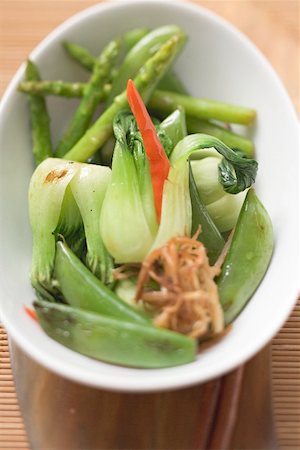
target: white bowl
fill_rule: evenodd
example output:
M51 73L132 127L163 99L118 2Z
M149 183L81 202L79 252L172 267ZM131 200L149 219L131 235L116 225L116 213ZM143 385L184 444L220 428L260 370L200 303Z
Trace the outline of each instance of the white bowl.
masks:
M96 54L103 45L117 33L139 26L153 27L176 22L189 34L189 42L176 63L176 71L191 93L197 96L209 97L255 108L258 112L258 120L254 132L259 168L256 190L272 218L276 238L274 255L266 276L246 308L234 323L233 329L221 342L198 356L195 362L180 367L156 370L137 370L102 363L69 350L48 337L39 326L24 313L23 304L31 305L34 296L28 277L31 257L31 236L27 211L27 192L29 180L33 170L29 118L25 96L16 92L16 86L23 79L24 65L19 69L2 99L0 117L0 199L1 203L0 224L1 247L0 262L0 308L1 318L11 338L34 359L49 369L63 376L88 385L115 390L132 391L152 391L178 388L205 381L223 374L243 363L261 349L275 334L287 318L297 298L299 273L297 261L297 218L297 181L298 124L295 112L284 88L269 64L258 50L238 31L229 24L207 10L190 4L165 1L135 1L98 4L74 16L51 33L29 56L38 63L44 78L74 80L83 79L84 72L66 57L61 47L61 41L68 40L82 44ZM54 142L60 133L74 106L74 101L50 98L49 102Z

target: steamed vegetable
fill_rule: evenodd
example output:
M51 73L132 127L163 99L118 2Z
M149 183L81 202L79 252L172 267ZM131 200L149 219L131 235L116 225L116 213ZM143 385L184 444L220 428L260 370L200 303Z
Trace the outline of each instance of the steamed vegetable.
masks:
M134 80L136 86L139 90L144 102L148 100L159 81L166 72L175 58L182 46L185 40L185 35L181 31L174 35L150 58L144 64L137 75ZM78 161L85 161L95 153L97 149L103 145L110 136L112 132L112 121L116 114L127 106L127 102L126 91L115 97L113 102L93 125L85 134L65 156L66 159L70 159Z
M56 248L56 253L53 276L57 283L57 287L67 301L70 305L85 310L105 315L113 318L130 322L150 325L150 319L144 314L131 307L118 298L116 294L108 287L91 273L88 269L74 254L64 242L58 242Z
M236 194L243 191L249 187L254 183L257 171L258 164L255 160L246 158L240 153L234 151L228 147L218 139L208 135L202 134L194 134L186 137L177 144L171 155L171 163L176 162L179 158L183 157L187 159L193 154L195 154L200 158L217 153L205 150L213 148L223 157L218 167L219 175L219 180L225 191L232 194Z
M32 131L33 148L32 149L36 164L38 164L48 157L52 156L52 151L50 127L50 121L45 100L44 98L31 92L28 96L29 102ZM40 76L38 68L32 61L28 60L25 72L25 79L30 82L40 81Z
M255 116L255 110L207 99L194 98L190 96L179 94L172 92L162 91L156 90L153 94L149 103L149 105L152 109L168 113L180 106L184 108L187 115L201 119L215 119L227 122L248 125L254 122Z
M177 51L179 52L186 41L186 37L182 32L181 28L175 25L167 25L155 29L148 33L140 40L137 43L129 52L126 56L122 64L112 85L111 91L107 101L107 105L111 104L114 98L126 89L128 79L135 78L141 68L146 62L150 58L170 40L175 36L182 36L179 42ZM140 91L140 85L135 81L136 86ZM165 69L163 76L167 71Z
M86 48L70 42L64 42L63 44L64 48L71 58L78 62L85 68L90 71L93 71L94 67L97 63L97 58L90 53ZM128 31L122 36L121 41L125 48L126 53L150 31L146 28L137 28Z
M225 242L216 225L207 210L200 196L196 185L191 167L190 166L189 175L189 185L192 210L192 225L191 234L193 235L199 231L199 224L201 228L198 238L205 246L209 258L210 264L214 264L219 256L224 246Z
M170 139L172 144L172 151L177 143L184 138L187 134L187 130L185 114L183 109L176 109L159 124L158 130L163 130L167 135ZM170 156L167 152L165 147L166 153Z
M142 137L144 148L149 162L152 186L156 211L158 222L160 221L164 184L169 174L170 166L169 160L161 143L157 135L155 128L144 104L132 80L129 79L127 87L127 95L128 101L135 118Z
M88 83L81 101L59 143L56 150L56 156L63 157L83 135L89 126L96 108L103 97L103 88L107 82L111 80L111 72L117 60L120 50L120 40L113 40L106 46L94 65L92 75Z
M73 350L100 360L131 367L160 368L188 363L195 359L197 341L224 334L224 326L232 321L246 304L263 277L271 257L273 246L272 226L268 215L253 190L258 164L252 157L254 149L251 141L226 129L228 122L251 125L256 115L252 109L191 97L173 72L171 66L186 41L186 34L175 24L152 29L137 28L112 41L96 59L87 49L71 43L63 44L69 55L92 73L88 83L70 83L62 81L40 81L37 69L29 62L26 79L18 89L29 94L33 113L41 112L41 122L35 114L33 120L36 158L39 163L32 177L29 190L29 212L33 235L33 251L31 281L38 299L34 304L38 321L49 336ZM43 150L40 145L47 136L46 106L42 95L49 94L81 98L80 104L58 146L56 155L64 158L46 158L51 152L50 140ZM96 107L101 101L101 112L91 125ZM221 233L231 231L230 238L226 243ZM154 117L149 116L146 104Z
M112 164L112 177L104 201L100 219L100 229L105 245L117 262L134 262L141 261L150 249L158 228L148 161L146 157L134 118L131 114L125 112L119 114L114 121L114 129L116 140ZM121 234L119 223L123 224Z
M220 231L220 232L224 232L228 231L234 227L237 221L241 207L246 196L247 190L245 190L237 194L232 194L225 192L219 180L219 165L221 161L220 155L214 155L198 160L192 160L191 165L195 181L199 195L211 218Z
M34 305L40 324L48 335L65 346L85 355L107 362L133 367L148 368L161 368L184 364L194 361L196 353L196 341L180 334L150 326L146 326L123 321L63 305L40 301L36 301Z
M231 323L242 310L260 283L269 265L273 250L274 242L272 224L269 215L256 195L254 190L250 189L244 202L233 237L232 242L222 267L222 271L217 281L220 299L224 311L226 324Z
M111 259L102 243L99 226L99 219L102 202L111 174L110 168L105 167L80 164L55 158L48 158L38 166L31 179L29 190L29 213L33 236L33 251L31 277L32 285L36 288L43 287L52 290L53 286L52 279L52 273L54 265L56 243L57 235L62 234L68 241L69 237L72 242L78 240L78 232L82 231L84 226L87 248L87 263L91 269L105 281L111 281L111 274L112 264ZM86 181L88 175L90 181Z
M217 125L207 120L203 120L192 117L187 117L187 126L189 134L198 133L202 133L210 135L216 137L229 147L234 149L238 149L243 152L251 159L254 155L254 146L253 142L249 139L245 137L235 133L227 129L222 126Z

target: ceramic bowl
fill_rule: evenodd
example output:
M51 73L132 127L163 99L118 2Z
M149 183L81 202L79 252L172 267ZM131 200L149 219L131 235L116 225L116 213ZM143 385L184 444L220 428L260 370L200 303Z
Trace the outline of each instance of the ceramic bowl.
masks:
M0 117L0 246L0 308L1 318L12 340L40 364L63 376L81 383L102 388L125 391L154 391L178 388L206 381L230 371L251 357L270 341L287 318L297 298L299 270L297 264L298 205L297 190L298 166L296 162L298 149L298 124L295 112L283 86L268 62L249 40L232 26L209 11L194 5L180 2L138 0L102 3L81 12L68 20L51 33L30 55L40 68L44 79L84 80L85 73L75 64L67 58L61 46L61 41L70 40L87 47L95 54L110 39L126 30L139 26L154 27L175 22L186 31L189 37L187 45L175 64L175 69L189 91L195 96L212 98L256 108L258 115L257 125L251 132L256 145L259 170L256 186L258 195L266 207L273 221L275 237L275 250L268 272L250 302L234 323L232 331L218 344L199 354L195 362L179 367L156 370L138 370L102 363L69 350L48 337L24 312L23 305L32 303L34 296L29 280L32 241L27 209L27 190L33 167L28 109L25 96L16 91L17 84L23 79L24 65L20 67L2 99ZM54 144L77 101L53 98L49 99Z

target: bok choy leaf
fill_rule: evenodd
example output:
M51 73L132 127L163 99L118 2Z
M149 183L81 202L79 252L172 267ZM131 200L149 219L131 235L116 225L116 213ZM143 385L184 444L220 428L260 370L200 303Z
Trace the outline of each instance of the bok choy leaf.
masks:
M32 176L29 189L29 212L31 225L33 233L33 251L31 275L31 281L34 288L41 290L51 291L56 287L52 279L52 273L54 265L57 236L62 234L74 251L80 242L85 238L87 246L87 264L103 281L108 282L111 278L112 261L102 243L99 222L102 203L111 174L111 170L106 167L77 163L56 158L49 158L39 165Z
M245 157L241 152L237 152L231 149L218 139L212 136L201 134L194 134L192 135L188 135L177 144L171 155L171 163L174 164L179 158L184 157L187 159L195 152L199 152L199 150L210 149L213 147L223 157L218 166L219 180L225 191L231 194L237 194L252 186L255 180L258 164L256 160ZM210 151L207 155L211 155Z

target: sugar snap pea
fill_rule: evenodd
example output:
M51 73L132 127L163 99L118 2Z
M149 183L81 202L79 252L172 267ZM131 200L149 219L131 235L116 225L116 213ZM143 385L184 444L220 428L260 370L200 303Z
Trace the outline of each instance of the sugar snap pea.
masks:
M51 157L52 153L50 126L50 122L45 99L41 96L29 92L28 99L29 99L30 115L32 127L33 153L37 165L48 157ZM40 81L40 76L38 68L32 61L28 60L25 72L25 79L29 82Z
M94 275L86 267L63 242L58 242L57 245L53 275L58 284L58 288L71 306L113 317L121 320L143 324L150 324L150 320L148 316L130 306L117 297L113 291L107 287Z
M256 195L254 190L250 189L247 194L240 213L233 237L232 242L222 267L221 273L217 280L220 300L224 311L224 315L226 324L231 323L241 311L248 301L260 283L268 267L272 254L274 243L272 225L269 215Z
M148 368L161 368L184 364L194 361L196 353L196 341L190 338L174 332L154 327L131 323L74 308L69 306L41 301L35 301L34 306L40 323L45 332L54 339L69 348L85 355L107 362L131 367Z

